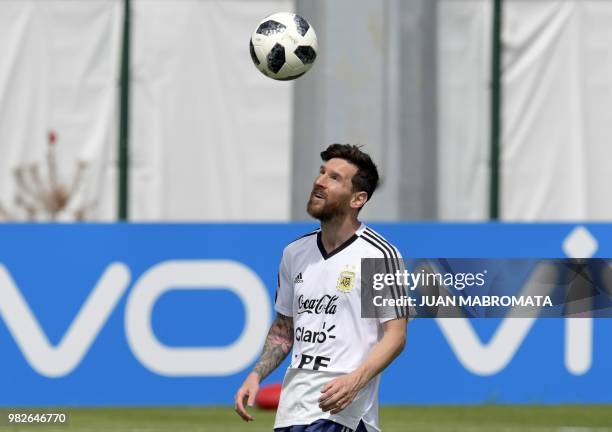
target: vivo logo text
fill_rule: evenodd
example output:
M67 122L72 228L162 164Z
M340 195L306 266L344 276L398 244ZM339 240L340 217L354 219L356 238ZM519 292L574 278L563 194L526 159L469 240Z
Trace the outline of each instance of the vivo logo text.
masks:
M124 321L128 345L135 356L146 368L160 375L169 376L219 376L233 374L242 370L253 361L258 354L267 333L271 311L268 293L262 281L250 268L236 261L216 260L191 260L187 261L166 261L151 267L134 284L127 298ZM129 268L124 263L112 263L105 270L57 345L52 345L6 267L0 264L0 315L30 366L41 375L51 378L63 377L74 371L79 365L117 305L128 289L131 280ZM202 290L223 287L238 296L245 308L245 326L240 336L232 344L222 347L170 347L161 343L152 330L152 312L156 302L162 295L177 288L183 289Z

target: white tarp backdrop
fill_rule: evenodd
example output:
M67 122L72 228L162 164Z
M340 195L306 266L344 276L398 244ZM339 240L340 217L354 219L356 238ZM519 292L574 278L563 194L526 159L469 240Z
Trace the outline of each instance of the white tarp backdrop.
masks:
M612 219L612 202L609 198L612 181L612 56L612 3L599 1L577 1L573 2L514 2L509 4L505 29L505 37L507 46L505 90L508 95L504 108L505 123L504 134L505 183L503 193L506 218L526 220L557 219Z
M489 171L488 166L489 144L489 111L488 88L491 32L491 9L489 0L475 1L447 1L440 2L438 12L438 158L438 210L440 219L459 220L487 219Z
M73 192L65 210L56 216L60 219L70 220L75 218L75 212L86 209L98 219L112 219L115 215L115 187L113 154L116 140L116 90L119 56L121 21L121 2L117 0L94 0L86 2L59 1L3 0L0 5L0 203L16 220L25 217L27 207L36 207L36 217L44 219L43 202L54 201L51 195L61 200L72 183L80 163L84 168L82 180ZM49 167L46 161L48 133L52 130L56 135L55 145L57 157L58 179L54 195L50 193ZM14 171L21 168L24 187L18 189ZM23 205L19 206L14 201L17 194Z
M612 77L612 2L592 0L568 1L536 1L506 0L503 34L504 54L501 212L503 220L599 220L612 218L612 200L608 199L612 176ZM442 0L439 9L439 60L440 180L440 215L442 219L486 219L488 206L488 114L488 90L490 73L491 7L489 0Z
M248 39L258 21L269 13L293 9L293 1L133 0L130 139L131 149L130 215L132 220L286 220L290 217L291 147L293 104L292 83L273 82L256 72L248 55ZM52 207L71 193L67 209L56 217L70 221L85 207L91 220L115 220L117 199L116 166L119 67L123 15L121 0L1 0L0 5L0 205L20 220L37 201ZM595 0L559 1L505 0L501 217L506 220L609 220L612 216L612 200L607 199L612 172L612 62L612 2ZM438 186L439 216L445 220L481 220L487 218L489 171L489 104L491 8L490 0L438 0ZM50 195L47 135L54 131L59 184ZM81 182L74 191L68 190L79 166L83 167ZM19 189L14 171L21 166L22 185ZM14 202L19 194L22 207Z
M163 0L134 0L133 34L131 146L132 150L130 214L132 220L288 220L289 214L292 83L273 81L263 76L252 65L248 50L248 41L257 24L266 16L275 12L294 9L291 1L254 1L250 0L216 1L185 0L178 2Z
M130 220L286 220L289 216L289 177L292 83L275 82L261 75L250 62L248 40L258 21L275 11L293 9L292 1L175 1L134 0L132 18ZM90 220L115 220L117 199L116 161L119 78L123 13L121 0L60 1L6 0L0 1L0 176L0 203L16 218L23 219L26 212L13 202L16 193L15 168L25 166L25 174L36 187L37 179L30 166L36 163L41 184L48 190L46 155L48 131L55 131L59 178L68 188L79 164L87 163L81 184L58 219L73 220L75 211L96 202L87 215ZM37 198L22 193L29 204Z

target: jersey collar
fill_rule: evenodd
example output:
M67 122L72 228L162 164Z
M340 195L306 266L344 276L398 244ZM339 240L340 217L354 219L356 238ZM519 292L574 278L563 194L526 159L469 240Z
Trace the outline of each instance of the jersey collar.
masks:
M325 249L322 242L321 235L321 230L317 234L317 245L322 257L326 260L330 258L340 252L346 248L356 240L358 239L361 234L366 228L363 222L355 233L343 243L333 250L328 253Z

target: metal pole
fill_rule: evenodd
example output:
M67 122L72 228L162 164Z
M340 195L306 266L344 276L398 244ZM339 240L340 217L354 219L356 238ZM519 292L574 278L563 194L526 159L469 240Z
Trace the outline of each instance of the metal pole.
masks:
M491 220L498 220L501 214L500 205L500 155L502 123L502 74L503 76L502 63L503 50L502 41L503 11L503 0L493 0L492 52L491 73L491 116L490 123L491 127L490 146L490 182L489 215Z
M120 108L119 131L118 160L118 220L125 221L128 219L129 179L129 89L130 79L129 74L130 52L131 14L131 0L124 0L124 18L121 61L120 82Z

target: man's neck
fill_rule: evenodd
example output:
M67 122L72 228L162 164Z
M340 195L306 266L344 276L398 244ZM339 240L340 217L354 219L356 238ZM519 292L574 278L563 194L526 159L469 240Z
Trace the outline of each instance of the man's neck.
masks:
M344 218L332 219L321 223L321 238L323 246L327 252L331 252L340 246L355 234L361 225L360 221L353 217L342 217Z

